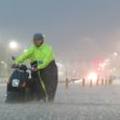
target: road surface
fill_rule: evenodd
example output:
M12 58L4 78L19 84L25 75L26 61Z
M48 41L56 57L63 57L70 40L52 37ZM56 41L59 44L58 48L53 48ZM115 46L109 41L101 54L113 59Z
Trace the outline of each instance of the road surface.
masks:
M72 86L67 90L64 89L64 86L59 85L58 89L55 102L54 104L45 104L37 102L32 102L24 104L6 104L4 103L5 95L5 87L4 85L0 85L0 120L120 120L120 86L112 86L92 87L94 88L87 87L83 88L78 86Z

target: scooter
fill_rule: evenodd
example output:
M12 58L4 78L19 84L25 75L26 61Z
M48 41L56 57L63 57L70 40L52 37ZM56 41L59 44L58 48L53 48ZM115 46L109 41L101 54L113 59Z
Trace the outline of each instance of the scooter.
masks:
M31 68L29 68L25 65L21 64L23 65L19 65L12 67L14 70L9 79L7 85L7 91L6 100L4 100L8 103L17 102L24 102L34 100L36 96L34 96L33 85L33 81L31 77L30 78L32 70L32 69L36 67L37 66L37 62L35 61L31 64ZM48 100L48 96L46 88L43 81L42 80L39 71L38 74L40 82L41 85L45 94L44 102L47 102ZM14 59L16 58L12 57L13 60L16 60Z
M29 78L29 74L30 74L28 71L28 69L26 65L19 65L13 68L14 70L9 79L7 85L7 90L6 101L7 103L12 102L23 102L28 101L33 99L32 86L32 79Z

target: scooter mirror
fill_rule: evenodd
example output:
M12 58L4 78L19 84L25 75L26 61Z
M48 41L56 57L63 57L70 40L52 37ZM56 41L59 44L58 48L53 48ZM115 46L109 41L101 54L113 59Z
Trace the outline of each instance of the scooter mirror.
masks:
M16 59L13 55L12 58L13 61Z

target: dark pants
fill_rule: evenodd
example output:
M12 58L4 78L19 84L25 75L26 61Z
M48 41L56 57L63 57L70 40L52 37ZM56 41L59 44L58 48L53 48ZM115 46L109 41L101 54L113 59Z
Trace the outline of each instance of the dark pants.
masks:
M39 78L39 74L38 76L39 73L33 73L32 74L33 79L34 81L33 80L34 86L33 84L34 88L34 91L37 96L38 99L41 99L45 97L45 93L41 85L40 79L44 82L44 83L48 97L49 102L50 101L53 101L55 96L57 86L58 82L58 72L57 67L55 61L52 61L46 68L39 71L40 72L40 77L42 78Z

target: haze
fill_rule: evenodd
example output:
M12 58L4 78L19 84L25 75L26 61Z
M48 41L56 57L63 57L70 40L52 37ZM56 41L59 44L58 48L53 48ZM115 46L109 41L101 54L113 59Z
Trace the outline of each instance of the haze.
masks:
M72 61L70 60L79 61L89 61L98 57L102 58L110 55L115 51L119 52L120 38L120 1L118 0L0 0L0 31L1 51L4 43L5 47L6 47L9 40L13 39L17 40L22 47L25 48L29 46L31 42L33 34L37 32L41 32L45 34L48 42L53 46L58 60L67 61Z

